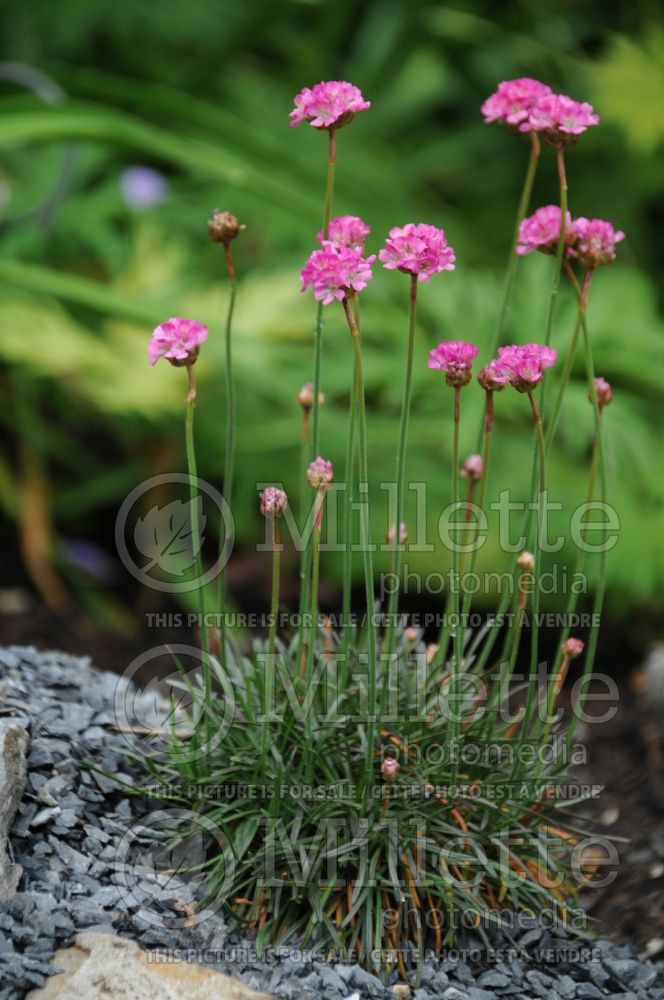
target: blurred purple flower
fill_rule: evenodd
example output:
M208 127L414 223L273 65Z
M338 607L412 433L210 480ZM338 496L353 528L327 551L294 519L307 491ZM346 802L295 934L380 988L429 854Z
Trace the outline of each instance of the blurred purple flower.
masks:
M120 182L121 193L126 206L134 211L139 212L147 210L160 204L166 197L168 186L164 177L157 171L149 167L137 165L126 169L121 175Z
M98 545L85 539L79 538L61 540L59 547L59 555L68 565L85 573L101 582L112 583L116 577L116 567L112 558Z

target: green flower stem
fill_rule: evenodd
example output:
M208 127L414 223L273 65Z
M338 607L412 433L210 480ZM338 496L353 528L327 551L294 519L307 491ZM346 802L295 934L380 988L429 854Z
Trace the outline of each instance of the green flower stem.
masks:
M560 193L561 227L554 261L545 326L544 344L549 347L551 339L556 306L559 289L566 237L566 220L568 201L568 191L564 155L564 147L559 147L556 151L556 159ZM537 453L535 453L531 479L531 496L535 491L537 480ZM546 378L541 383L539 405L540 414L545 412L545 394ZM531 511L527 510L525 516L522 534L529 538L531 523ZM529 542L531 549L533 543Z
M319 423L319 396L321 389L321 373L323 321L323 303L318 303L314 348L314 372L313 389L314 395L312 411L311 460L315 459L318 453L320 432ZM324 238L328 237L333 200L337 154L336 149L336 132L331 128L328 132L329 137L327 177L322 229Z
M596 458L599 483L600 502L605 503L607 494L605 461L602 432L602 414L596 390L592 345L585 316L583 326L587 381L593 408L595 424L595 440ZM606 573L607 553L605 548L599 553L599 569L593 608L593 620L586 650L582 677L584 682L592 672L597 648L599 624L603 606L606 583ZM566 270L579 299L582 293L571 265L566 264ZM568 738L572 740L579 718L574 713L568 732ZM606 542L606 529L603 541Z
M186 365L188 380L188 392L186 401L185 434L186 454L190 492L191 529L192 541L195 551L195 571L198 582L197 591L200 619L200 634L203 657L202 670L205 720L204 731L206 743L210 737L209 726L209 710L211 706L211 677L208 635L205 620L206 613L203 577L203 565L201 551L198 542L200 538L200 531L197 500L197 467L194 443L194 431L193 426L196 397L196 382L193 364Z
M232 249L229 242L224 245L226 266L230 289L230 293L225 326L225 375L226 397L226 430L223 491L226 503L230 506L232 502L235 457L236 423L235 389L233 375L231 334L237 287L237 282ZM220 613L220 651L222 663L224 662L226 645L226 565L223 561L219 579L217 601ZM220 530L219 555L222 556L225 540L223 530Z
M311 414L311 431L309 452L310 462L318 456L320 435L320 421L319 416L320 406L322 351L323 329L324 325L323 304L318 302L314 335L313 404ZM336 148L336 132L332 128L328 132L329 140L327 177L323 216L323 235L327 238L333 202L337 153ZM309 602L309 580L311 572L312 555L311 546L308 544L302 555L300 571L300 624L298 640L298 648L302 657L304 647L304 614Z
M459 555L456 535L452 547L452 581L453 613L456 624L453 633L453 664L452 685L453 695L451 737L451 746L455 748L459 738L460 722L458 716L459 692L462 664L462 646L463 630L460 618ZM460 414L460 387L454 386L453 440L451 480L452 492L452 512L455 516L459 508L459 436ZM456 753L453 770L452 783L456 781L457 772Z
M518 241L520 225L528 210L535 177L540 157L541 147L539 138L535 132L530 132L531 150L526 173L517 211L515 223L504 282L500 308L494 334L489 349L490 356L494 356L501 339L510 304L518 263L516 248Z
M311 625L307 647L307 654L305 676L305 697L307 696L312 679L315 655L317 632L319 575L320 565L320 541L324 499L324 489L317 492L314 504L314 524L312 548L312 574L309 611L311 619ZM313 779L313 764L314 760L313 739L313 702L306 715L306 746L308 779L310 783Z
M486 389L485 419L483 426L483 433L482 456L483 463L477 499L477 507L483 512L486 495L486 488L490 458L494 417L494 392ZM468 592L464 596L462 613L464 622L470 612L472 600L472 593ZM479 549L475 548L471 553L469 572L471 578L475 571ZM478 532L475 532L472 541L476 540Z
M531 603L531 620L530 627L531 649L527 697L525 713L518 740L518 745L522 745L527 739L535 699L538 669L539 633L539 592L540 556L541 552L540 535L542 528L542 502L546 488L546 450L541 416L533 390L527 392L532 413L536 439L536 454L539 460L538 488L535 495L537 514L536 529L533 542L534 570L535 577ZM515 759L512 775L514 780L518 769L518 754Z
M587 270L585 274L578 306L576 322L570 346L561 378L558 393L552 414L547 424L546 443L548 452L553 442L557 427L562 405L576 354L579 337L583 324L587 307L588 296L593 274L593 270Z
M388 657L393 652L396 630L396 617L398 613L399 581L401 566L401 554L400 527L403 517L407 444L412 391L412 381L418 278L414 273L410 278L409 311L409 320L405 376L404 380L400 423L396 462L396 487L395 538L392 552L391 571L394 585L389 598L387 627L384 644L385 651Z
M268 637L264 695L262 734L262 749L261 753L262 767L265 765L269 740L271 705L274 682L274 664L278 615L279 610L280 566L281 543L277 515L271 518L272 528L272 582L270 623Z
M352 512L356 450L356 436L357 400L355 378L351 383L349 407L349 423L347 437L345 461L346 487L343 528L344 545L343 564L343 630L341 671L339 690L345 691L351 630L353 550L353 529Z
M373 563L371 547L369 500L368 494L360 492L359 502L360 518L360 536L363 555L367 612L368 659L368 714L366 733L366 772L364 789L371 783L373 771L373 760L375 733L375 718L377 687L377 646L374 617ZM344 298L343 305L353 344L354 360L354 376L357 404L357 417L360 484L367 490L369 482L368 475L365 399L359 327L356 322L353 310L347 298Z

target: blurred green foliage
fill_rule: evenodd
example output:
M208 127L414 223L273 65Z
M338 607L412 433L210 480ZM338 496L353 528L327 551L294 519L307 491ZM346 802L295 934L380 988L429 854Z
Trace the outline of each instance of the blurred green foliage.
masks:
M496 6L487 2L259 0L126 1L115 5L79 0L26 5L13 1L0 10L5 49L14 62L41 72L61 87L67 98L49 105L3 75L0 124L2 229L0 233L1 377L7 401L0 418L16 439L0 463L0 500L11 526L19 514L23 486L18 455L27 442L44 461L56 540L86 537L112 549L108 520L128 490L145 475L182 466L183 373L165 366L146 368L149 328L170 314L194 315L212 328L200 365L199 464L201 474L219 486L223 461L223 317L228 295L219 248L207 241L206 220L212 207L232 210L248 227L235 248L240 284L235 332L239 405L237 516L240 544L248 548L259 534L255 482L274 479L298 496L299 413L293 396L310 375L314 302L299 293L298 273L321 221L326 138L306 127L288 128L292 97L301 87L326 78L350 79L373 101L372 109L340 134L336 213L361 214L373 227L371 250L376 250L389 227L413 219L442 225L457 253L457 270L422 287L408 477L428 483L431 523L449 498L449 395L424 365L429 348L441 338L465 338L487 346L494 327L513 219L528 152L525 140L482 122L478 105L501 79L531 74L595 106L603 121L568 152L571 212L607 218L628 234L615 265L596 276L589 312L597 369L614 384L615 400L606 417L610 494L622 522L620 542L609 561L609 598L626 613L637 604L662 610L662 466L656 462L664 372L664 326L656 282L662 267L664 99L664 30L648 3L509 2ZM380 271L363 297L371 465L376 484L393 476L407 305L407 279ZM552 469L552 492L570 508L584 498L593 426L580 356L562 417ZM341 310L326 313L322 439L325 455L342 464L351 361ZM506 392L500 398L490 493L509 486L525 497L530 475L530 419L523 399ZM531 258L521 261L508 328L510 340L539 339L543 330L550 261ZM168 180L167 198L150 211L132 212L121 197L120 175L133 164L151 165ZM464 391L463 449L475 451L482 393ZM558 198L553 156L545 152L536 183L532 208ZM573 326L574 302L565 288L558 309L553 343L564 353ZM444 569L441 549L406 559L412 569ZM481 552L481 568L502 568L505 558L492 543ZM383 493L375 518L377 539L387 527ZM34 215L57 183L55 204ZM17 409L27 386L31 415Z

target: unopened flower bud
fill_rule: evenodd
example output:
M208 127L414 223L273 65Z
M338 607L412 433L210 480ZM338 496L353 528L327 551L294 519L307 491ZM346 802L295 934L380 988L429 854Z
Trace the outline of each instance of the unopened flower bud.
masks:
M609 382L602 377L597 377L595 380L595 389L600 410L609 404L612 400L612 388ZM592 393L589 393L589 400L593 403Z
M461 468L460 473L461 478L468 479L472 483L478 482L481 478L483 470L483 460L481 455L477 454L470 454L465 460Z
M580 656L583 652L586 644L578 638L570 637L563 643L561 648L564 655L570 659L574 659Z
M479 385L487 392L493 392L500 391L505 388L508 380L507 374L501 370L498 362L494 359L481 369L477 377Z
M397 759L393 757L384 757L381 767L381 773L385 781L393 781L396 777L400 769L400 765Z
M533 573L535 566L535 562L534 555L530 552L523 550L517 559L517 566L525 573Z
M419 638L419 630L413 626L409 626L404 629L404 637L409 646L415 645Z
M260 495L260 512L267 517L278 517L284 514L288 506L287 494L281 489L274 487L267 487Z
M401 521L399 529L399 544L405 544L409 536L406 524ZM390 545L394 545L396 536L396 524L391 524L386 534L386 540Z
M306 414L312 409L314 402L314 388L313 383L310 382L303 385L295 398L305 412ZM318 396L318 401L319 405L323 405L325 401L325 396L321 391Z
M328 485L333 481L333 467L332 462L324 459L319 455L308 467L307 472L307 479L310 485L314 489L319 489Z
M227 246L235 238L247 227L241 224L233 214L214 209L208 223L208 231L211 239L215 242L221 243Z

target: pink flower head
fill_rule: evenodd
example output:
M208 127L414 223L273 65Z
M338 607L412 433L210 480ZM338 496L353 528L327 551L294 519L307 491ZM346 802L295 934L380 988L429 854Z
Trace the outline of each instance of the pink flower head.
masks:
M500 83L496 92L489 97L482 105L481 111L487 123L498 122L514 127L519 126L528 121L531 112L538 99L552 93L551 88L535 79L525 77Z
M444 231L432 225L409 223L400 228L396 226L390 230L384 248L379 251L379 258L385 269L397 269L417 276L420 281L427 281L432 275L441 271L454 269L455 255L454 250L448 245Z
M520 255L525 255L537 250L549 254L555 254L560 236L561 224L561 211L559 205L547 205L538 209L530 216L523 219L520 225L516 252ZM568 249L575 238L571 217L568 211L565 217L565 242Z
M600 376L595 378L595 389L600 410L600 411L612 401L612 386L607 380ZM592 394L589 394L589 399L592 403Z
M441 343L431 351L428 361L428 368L445 372L447 385L453 387L462 387L470 382L472 362L478 352L478 348L474 345L466 342L456 341L447 341Z
M400 522L399 531L399 544L405 544L409 536L406 524L404 522ZM386 540L390 545L394 545L396 537L396 524L391 524L386 534Z
M482 368L478 375L478 382L483 389L488 392L501 391L505 386L508 381L508 375L502 368L499 361L494 359Z
M475 483L479 481L482 475L484 466L482 456L478 454L470 454L465 460L460 470L460 474L461 478L468 479L471 483Z
M311 286L315 298L327 305L336 300L341 301L349 295L364 288L372 277L371 266L376 259L375 255L365 258L361 247L337 247L329 241L324 241L322 248L312 253L301 273L302 291Z
M578 259L579 263L584 267L593 269L606 264L612 263L615 259L616 254L615 250L616 244L625 238L624 232L614 229L610 222L599 219L588 219L583 217L574 220L572 227L575 238L575 244L569 254Z
M337 247L364 248L365 239L371 231L371 227L366 224L361 218L350 215L344 215L330 220L327 240ZM324 243L324 236L322 231L317 234L318 241Z
M332 462L324 459L319 455L308 467L306 475L309 483L312 488L317 489L329 485L333 479L333 467Z
M277 517L284 514L288 506L287 494L281 489L274 487L267 487L260 495L260 507L261 513L268 517Z
M519 126L521 131L533 130L541 134L545 141L552 145L560 146L575 142L577 137L590 127L599 123L600 119L589 103L576 101L565 95L549 94L539 98L530 112L528 120Z
M409 645L413 645L419 640L420 636L420 630L412 626L407 626L404 630L404 637Z
M290 112L291 126L297 126L303 121L308 121L315 129L337 129L347 124L352 120L356 113L368 109L371 102L365 101L359 88L345 81L325 81L317 84L311 88L304 88L294 99L295 108Z
M393 757L385 757L382 762L381 767L381 774L386 781L391 781L395 779L400 769L400 765L397 759Z
M520 392L529 392L541 381L545 370L549 368L555 363L557 356L555 349L542 345L533 343L525 345L514 345L498 348L498 366L507 376L511 384Z
M586 644L578 638L570 637L563 643L561 648L564 655L570 659L576 658L582 654Z
M154 365L160 358L164 357L177 367L195 363L200 346L208 337L208 330L206 326L192 319L173 317L162 323L153 330L152 337L148 346L150 365Z

